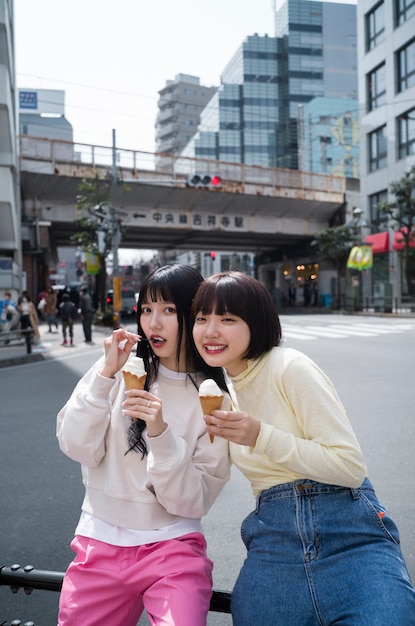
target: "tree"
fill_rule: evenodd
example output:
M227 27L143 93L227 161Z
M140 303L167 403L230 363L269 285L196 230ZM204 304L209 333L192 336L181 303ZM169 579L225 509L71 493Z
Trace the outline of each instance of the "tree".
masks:
M403 263L403 268L408 294L415 295L415 282L412 281L411 269L412 260L415 254L415 165L413 165L405 174L402 178L391 183L390 188L391 193L395 196L395 202L385 203L379 204L378 211L391 218L391 224L393 229L400 233L400 240L403 244L403 248L401 252Z
M112 240L112 236L109 230L103 230L104 213L100 218L100 209L108 204L110 196L110 182L101 180L97 177L93 179L83 179L78 188L78 194L76 197L76 205L79 213L79 217L76 222L80 230L71 237L71 243L79 247L85 252L96 255L99 260L99 270L96 276L96 283L95 285L98 303L98 308L103 312L105 308L106 286L106 258L111 250Z
M317 256L322 259L330 261L335 265L337 276L337 295L340 296L341 288L341 277L345 275L346 265L351 243L351 232L349 227L345 226L336 226L323 229L316 233L310 245L315 248Z

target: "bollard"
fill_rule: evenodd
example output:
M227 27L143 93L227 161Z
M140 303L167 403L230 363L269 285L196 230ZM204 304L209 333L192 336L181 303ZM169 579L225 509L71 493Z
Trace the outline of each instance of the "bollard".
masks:
M23 331L25 335L26 347L26 352L27 354L31 354L32 352L32 335L33 333L31 328L28 328Z

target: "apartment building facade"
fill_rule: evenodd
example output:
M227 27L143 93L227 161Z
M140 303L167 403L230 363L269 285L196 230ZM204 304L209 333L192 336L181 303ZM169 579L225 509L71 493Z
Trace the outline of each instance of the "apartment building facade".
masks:
M155 125L156 131L156 152L173 155L179 154L196 132L200 119L200 114L218 88L200 85L199 77L183 74L177 74L174 80L167 80L164 88L159 91L158 112ZM155 166L162 170L170 165L169 159L158 155Z
M393 202L394 198L390 191L391 183L399 180L415 162L415 0L358 0L358 30L359 86L360 130L361 204L366 226L362 228L373 245L374 261L372 273L372 291L386 289L391 296L398 299L409 291L403 276L400 249L392 223L385 223L384 217L378 208L381 202ZM412 276L415 283L415 262Z
M15 72L15 54L13 20L13 0L0 0L0 152L0 298L4 296L4 291L11 291L14 297L22 288L22 252L20 232L20 193L18 172L17 119L17 92Z
M201 123L196 134L183 152L186 156L207 158L273 167L299 169L298 119L299 109L316 97L323 98L330 115L331 99L357 99L357 69L356 6L337 3L329 3L306 0L287 0L275 16L275 37L252 35L245 39L223 71L220 88L201 115Z

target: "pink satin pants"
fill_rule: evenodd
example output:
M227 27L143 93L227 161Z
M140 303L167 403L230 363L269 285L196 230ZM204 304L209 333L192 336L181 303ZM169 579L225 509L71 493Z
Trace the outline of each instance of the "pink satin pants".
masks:
M150 623L155 626L205 626L212 592L212 562L207 558L205 537L199 533L193 533L175 539L134 547L118 547L81 536L75 537L70 546L77 555L66 572L60 597L58 625L63 626L136 626L145 607Z

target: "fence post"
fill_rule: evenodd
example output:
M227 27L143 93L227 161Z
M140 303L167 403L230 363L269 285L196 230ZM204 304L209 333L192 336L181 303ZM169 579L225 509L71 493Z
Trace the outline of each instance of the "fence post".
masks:
M26 352L27 354L31 354L32 352L32 329L30 328L28 328L24 330L25 335L26 347Z

